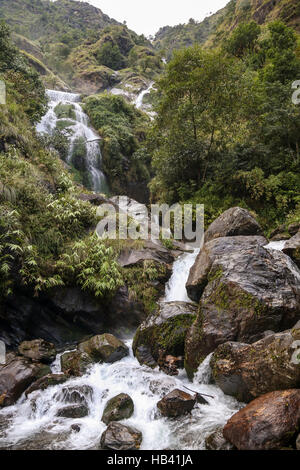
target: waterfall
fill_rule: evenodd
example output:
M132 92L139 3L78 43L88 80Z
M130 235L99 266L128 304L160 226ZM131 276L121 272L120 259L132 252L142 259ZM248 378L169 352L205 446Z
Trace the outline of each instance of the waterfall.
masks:
M52 134L59 122L67 127L70 132L70 145L68 154L67 163L72 163L72 156L76 143L80 138L84 140L86 147L87 170L91 181L91 188L96 192L107 192L108 188L105 176L101 170L101 162L102 158L99 144L100 136L90 127L88 117L84 112L80 103L80 94L68 93L52 90L47 90L47 95L49 99L49 107L48 111L37 126L37 132L43 134ZM58 118L55 112L55 108L59 105L70 105L74 115L69 118Z
M140 92L135 101L135 104L138 109L142 108L143 104L144 97L148 94L149 94L152 88L153 88L154 82L151 82L148 88L147 89Z
M192 253L184 254L181 256L174 262L173 267L172 275L166 287L165 297L164 301L168 302L175 301L179 301L190 302L186 289L185 285L188 279L189 274L190 270L193 265L200 250L198 249Z

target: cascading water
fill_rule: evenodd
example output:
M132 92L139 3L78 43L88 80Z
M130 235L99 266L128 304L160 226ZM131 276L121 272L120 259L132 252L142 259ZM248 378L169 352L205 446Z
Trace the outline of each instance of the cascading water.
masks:
M174 262L173 267L172 275L166 287L165 299L164 300L165 302L178 301L189 302L190 300L187 293L185 285L188 278L190 269L193 265L200 250L198 249L192 253L184 254L181 256Z
M107 192L108 188L105 176L101 170L101 153L99 145L100 136L89 126L88 117L83 111L80 101L80 94L68 93L52 90L47 90L47 95L49 99L49 107L48 111L37 126L37 132L41 133L52 134L58 123L64 121L70 134L70 143L67 162L71 164L74 147L79 138L84 140L86 148L86 156L87 170L90 176L91 188L96 192ZM65 118L59 119L56 114L55 110L58 105L71 105L75 118Z
M149 94L152 89L154 85L154 82L151 82L148 88L140 92L135 101L135 104L138 109L142 108L143 104L144 97L148 94Z
M121 423L131 425L143 433L142 450L184 449L189 450L204 449L206 437L227 422L229 418L243 406L233 398L225 395L217 386L210 384L210 356L201 364L192 384L188 380L185 371L181 370L177 377L169 377L157 369L153 370L145 366L141 366L132 354L131 341L127 341L131 355L113 364L95 364L84 377L71 379L64 384L51 387L43 391L35 391L27 397L23 396L16 405L0 411L0 421L7 418L8 422L6 432L0 430L0 448L22 449L27 448L88 449L98 448L101 435L106 428L101 418L105 405L109 399L120 393L128 393L133 400L135 408L133 416ZM185 387L204 394L211 395L206 405L197 404L191 414L172 420L162 417L157 408L157 402L166 394L176 388L186 391ZM198 254L196 250L194 253L186 254L174 263L173 275L167 288L166 299L179 300L188 299L184 288L189 273L189 269ZM66 393L66 388L86 389L85 400L89 410L88 417L75 419L57 417L58 410L69 404L70 393ZM60 355L52 365L52 371L56 373L60 371ZM75 424L80 425L80 429L77 433L70 427Z

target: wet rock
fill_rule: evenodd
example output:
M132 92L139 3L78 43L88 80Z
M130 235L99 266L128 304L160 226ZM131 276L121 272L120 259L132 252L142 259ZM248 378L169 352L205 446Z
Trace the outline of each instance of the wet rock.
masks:
M58 410L57 415L59 417L69 418L73 419L77 419L86 417L88 415L89 411L87 406L83 404L76 404L72 405L66 406Z
M96 362L100 362L113 363L121 359L129 354L129 350L127 346L121 341L114 336L110 334L104 334L95 336L86 342L80 343L78 347L79 351L86 353L92 360Z
M24 357L19 357L12 353L7 354L7 361L6 365L0 367L0 407L3 407L13 405L21 396L24 391L34 382L45 375L49 374L50 368L46 365L39 363L34 363Z
M63 374L49 374L45 376L36 381L27 389L25 393L26 397L33 392L39 390L44 390L50 386L54 386L57 385L62 384L68 380L67 376Z
M18 348L19 354L25 357L30 359L35 362L41 362L47 364L51 364L54 360L56 356L56 350L54 345L42 339L38 339L31 341L25 341L20 344Z
M77 433L79 433L81 430L81 426L78 424L75 424L71 425L71 430Z
M188 330L196 318L197 308L194 304L185 302L169 302L160 304L156 312L148 317L140 326L135 335L133 343L133 351L139 362L149 364L148 353L157 362L161 353L177 357L184 355L184 349L185 337Z
M289 234L285 233L280 233L276 235L269 239L273 242L287 240L288 240L292 237Z
M89 355L83 352L77 351L65 352L61 357L61 366L62 372L66 374L66 375L77 376L79 377L85 374L93 362Z
M78 386L69 386L63 387L61 391L59 392L62 397L62 399L65 403L69 403L84 404L87 406L87 399L91 400L93 397L93 388L87 385L81 385L83 386L76 385Z
M242 208L238 207L234 207L229 209L222 214L210 225L205 233L205 237L204 239L205 243L213 239L221 237L258 235L263 235L262 229L258 223L250 213L250 212Z
M299 431L300 421L300 390L295 390L277 391L269 393L258 398L234 415L228 422L224 428L223 434L225 438L240 450L278 450L282 448L290 446L294 441L295 437Z
M4 341L8 347L17 348L20 343L26 339L33 339L41 337L62 349L69 345L83 341L86 337L104 332L108 332L119 335L129 331L134 331L146 317L145 309L142 303L130 297L127 286L121 286L111 300L105 303L87 292L75 287L58 288L42 294L36 298L30 297L22 293L15 292L14 296L5 299L0 310L0 339Z
M229 342L219 346L214 353L211 363L214 378L217 385L222 389L224 393L235 397L240 401L245 402L249 402L254 399L269 392L294 388L300 388L300 368L299 363L295 363L291 360L295 351L295 343L300 340L300 328L296 328L289 331L268 336L257 342L251 345Z
M292 259L300 269L300 231L298 231L297 234L292 237L285 245L283 252L292 258Z
M168 417L178 417L190 412L194 407L196 403L196 398L187 393L177 389L175 389L164 397L164 398L157 403L157 407L158 407L162 415Z
M149 347L143 345L136 347L136 348L134 352L135 356L141 365L142 364L143 364L153 369L153 368L157 367L157 363L154 359L151 353L150 347Z
M20 440L17 444L4 446L3 449L10 450L22 450L26 451L35 450L51 450L58 449L62 448L64 443L69 437L69 432L63 432L58 434L45 430L43 430L26 439Z
M219 428L210 435L205 439L205 444L206 450L233 450L234 446L224 438L223 433L223 427Z
M175 376L179 374L179 368L183 368L184 363L183 356L176 357L171 355L166 355L164 351L163 350L159 350L159 357L157 362L159 366L159 369L168 375L173 376Z
M120 421L124 419L127 419L131 417L134 411L134 404L130 396L126 394L121 393L108 401L105 407L102 417L102 421L106 424L108 424L113 421Z
M121 451L122 450L137 450L140 448L142 441L142 433L134 428L132 427L126 426L116 422L111 422L106 430L102 435L100 443L101 449Z
M300 317L300 272L281 251L265 249L266 240L262 237L236 237L217 238L205 244L191 270L187 286L190 297L196 300L200 300L198 316L187 334L185 348L185 364L188 375L191 377L205 357L220 345L228 341L236 341L246 343L252 343L262 338L265 331L270 330L276 332L291 328Z
M300 222L296 222L291 224L288 226L288 231L291 236L293 236L297 234L300 230Z

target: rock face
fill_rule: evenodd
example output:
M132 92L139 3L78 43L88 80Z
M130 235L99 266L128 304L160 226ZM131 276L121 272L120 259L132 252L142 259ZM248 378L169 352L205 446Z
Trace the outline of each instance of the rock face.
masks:
M177 389L175 389L164 397L164 398L157 403L157 406L161 412L163 416L170 417L176 417L181 416L187 413L191 412L196 403L196 398L187 393Z
M76 404L74 405L66 406L57 411L57 416L60 417L75 419L85 418L88 414L88 408L83 404Z
M118 451L125 450L138 450L142 442L142 433L134 428L127 426L121 424L116 422L111 422L105 432L102 434L100 443L101 449L108 450L114 450Z
M49 374L50 370L48 366L40 363L34 363L23 357L19 357L12 353L7 355L7 364L3 366L0 366L0 407L13 405L21 396L24 391L34 382L38 379L47 374Z
M204 241L205 243L213 239L221 237L233 236L237 236L258 235L263 235L263 232L260 226L251 214L246 210L242 208L238 207L234 207L229 209L219 216L209 227L205 233Z
M85 353L78 351L68 352L64 353L61 357L61 368L63 372L68 375L75 376L81 376L85 374L93 362L91 358Z
M286 332L270 335L251 345L229 342L219 346L216 350L212 358L211 363L213 374L215 381L225 394L231 395L243 402L249 402L254 399L269 392L294 388L300 388L300 363L295 363L291 360L296 349L296 341L300 341L300 324L299 327Z
M154 243L150 241L144 241L144 247L139 250L134 248L130 249L131 248L124 249L121 253L118 260L119 264L123 267L128 267L140 264L144 261L148 260L169 265L174 261L174 258L169 250L165 248L161 243ZM171 272L171 265L168 270Z
M48 364L51 364L54 360L56 356L56 350L53 344L43 340L44 339L37 339L32 341L25 341L20 344L18 348L19 354L25 357L30 359L35 362L40 362Z
M105 407L102 417L102 421L106 424L108 424L113 421L120 421L124 419L127 419L131 417L134 411L134 404L130 396L126 394L122 393L108 401Z
M53 343L57 347L62 347L80 342L87 336L108 332L119 334L129 330L134 331L146 317L144 306L139 302L131 299L127 287L125 286L120 288L112 299L106 303L77 288L58 288L46 294L42 294L37 298L32 298L23 293L17 293L6 300L0 310L0 339L4 341L8 347L15 348L23 341L29 339L42 338L46 341Z
M133 343L133 352L141 364L145 363L152 366L157 362L161 352L174 356L184 356L184 349L185 337L189 328L195 320L197 312L197 306L191 303L181 302L169 302L160 304L156 312L148 317L142 324L136 332Z
M291 238L290 239L285 245L283 252L292 258L292 259L300 269L300 231L298 231L298 233Z
M240 450L277 450L291 445L299 431L300 421L300 390L277 391L269 393L253 401L248 405L233 416L228 422L224 428L223 434L225 438Z
M68 380L67 376L63 374L49 374L45 376L36 381L26 390L25 395L27 396L35 391L40 390L44 390L50 386L52 386L62 384Z
M206 450L233 450L234 446L224 438L223 433L223 428L219 428L205 439L205 444Z
M220 345L228 341L237 341L247 343L252 343L262 338L264 331L269 330L276 332L291 328L300 319L300 274L296 267L282 252L265 249L266 240L262 237L235 236L215 239L205 244L191 270L187 286L190 297L195 300L200 300L199 313L195 322L190 329L187 335L185 349L185 361L187 373L191 376L205 357Z
M121 341L112 335L110 334L105 334L101 335L98 335L85 342L79 344L78 348L81 352L85 353L95 362L101 362L112 363L117 361L121 359L129 354L129 350L127 346Z

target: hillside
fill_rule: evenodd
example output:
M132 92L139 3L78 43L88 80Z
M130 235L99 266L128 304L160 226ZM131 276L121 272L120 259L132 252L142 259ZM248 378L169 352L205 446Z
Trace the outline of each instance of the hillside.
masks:
M87 3L70 0L58 0L54 2L47 0L17 0L13 2L9 0L0 0L0 17L5 20L12 30L15 43L24 54L34 68L38 71L47 87L64 90L71 88L83 93L95 93L113 86L122 81L129 71L137 75L145 76L151 78L154 73L160 70L162 65L160 55L156 54L150 42L142 35L138 35L122 24L110 18L99 9ZM125 75L118 72L125 69Z
M300 32L300 5L298 0L231 0L225 7L209 17L205 18L203 22L198 22L193 19L190 20L188 24L180 24L174 27L166 26L160 29L156 35L154 40L154 44L157 49L163 49L167 57L171 57L173 50L191 46L196 43L208 46L216 46L232 32L240 23L255 20L258 24L263 25L275 20L281 20L298 32Z

